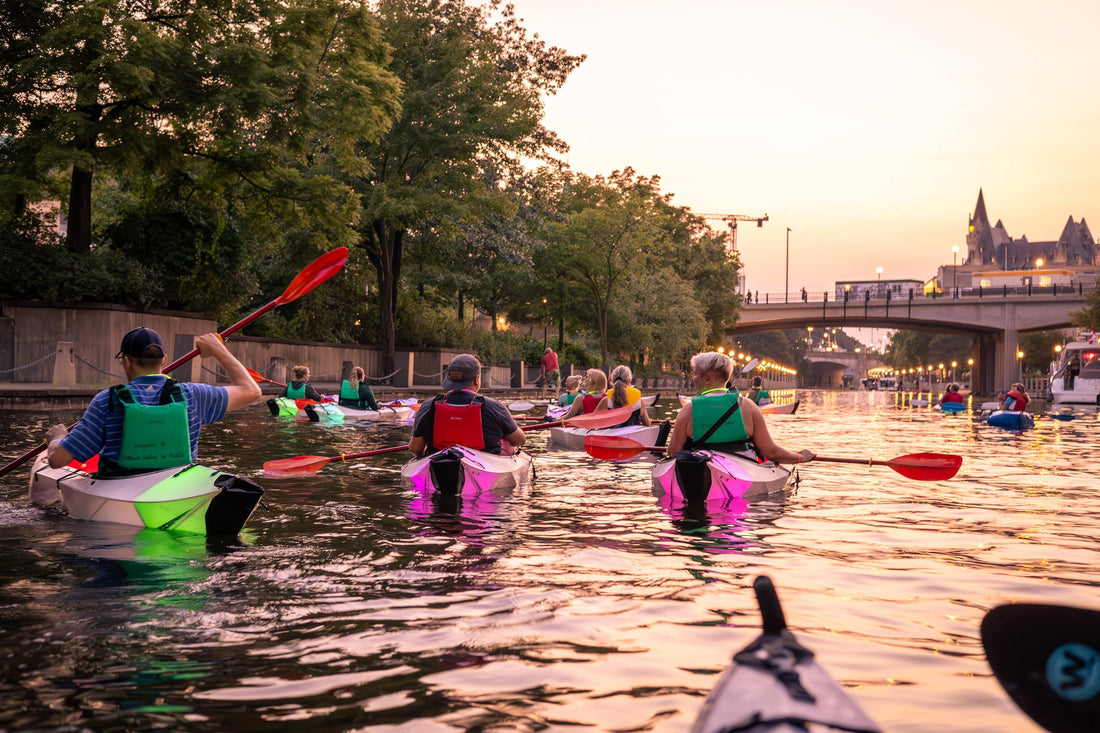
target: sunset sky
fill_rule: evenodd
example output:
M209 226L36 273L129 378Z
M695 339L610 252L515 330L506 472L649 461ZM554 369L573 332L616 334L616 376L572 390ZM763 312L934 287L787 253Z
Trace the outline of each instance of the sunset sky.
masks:
M790 227L790 289L831 290L837 279L874 279L876 266L884 267L883 277L926 279L951 260L953 244L965 251L966 225L982 187L991 221L1002 219L1010 235L1036 241L1057 239L1068 217L1086 218L1095 237L1100 228L1100 1L1058 0L1042 3L1013 0L675 0L514 0L525 27L549 43L589 57L547 104L547 124L571 145L570 167L585 174L603 174L631 165L639 174L659 175L675 203L699 212L770 215L763 229L742 223L738 240L750 290L783 293L786 228Z

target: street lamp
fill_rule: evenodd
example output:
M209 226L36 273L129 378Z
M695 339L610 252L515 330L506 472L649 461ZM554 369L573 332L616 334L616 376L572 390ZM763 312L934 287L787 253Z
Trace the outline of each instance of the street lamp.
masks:
M788 302L789 284L789 243L791 228L787 226L786 231L786 256L785 279L785 303Z
M881 276L883 272L883 267L879 265L876 269L877 277L879 284L876 288L876 297L881 296Z
M956 245L952 246L953 260L953 291L954 297L957 297L957 255L959 251L959 247Z

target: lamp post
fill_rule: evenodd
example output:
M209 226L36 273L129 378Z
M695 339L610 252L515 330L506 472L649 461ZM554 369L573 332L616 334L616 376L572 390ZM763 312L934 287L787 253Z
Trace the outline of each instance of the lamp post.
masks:
M876 297L879 297L881 294L881 276L883 272L883 267L881 266L876 267L877 278L880 284L876 286Z
M785 277L785 303L788 303L789 283L789 243L791 228L787 226L786 231L786 254Z
M955 244L952 248L953 258L953 297L957 297L957 255L959 251L959 247Z

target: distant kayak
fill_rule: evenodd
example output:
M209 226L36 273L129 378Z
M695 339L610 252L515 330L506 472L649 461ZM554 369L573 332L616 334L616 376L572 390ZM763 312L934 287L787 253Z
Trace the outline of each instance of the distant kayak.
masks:
M946 402L934 406L933 409L941 411L945 413L956 413L965 411L968 409L966 403L952 402Z
M910 405L914 407L925 407L929 405L929 400L923 399L914 398L910 400Z
M989 414L985 420L989 425L1008 430L1022 430L1029 429L1034 427L1034 420L1032 415L1026 412L1003 410L997 410Z

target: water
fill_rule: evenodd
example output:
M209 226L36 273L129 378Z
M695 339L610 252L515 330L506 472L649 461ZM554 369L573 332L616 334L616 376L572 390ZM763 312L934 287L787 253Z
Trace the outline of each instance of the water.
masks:
M967 414L949 416L901 406L893 393L808 392L797 414L768 420L779 443L825 454L886 459L922 450L962 454L966 461L955 480L934 483L908 480L886 467L816 463L801 467L801 483L791 495L705 516L667 514L650 493L648 464L613 465L545 449L545 432L529 434L537 474L532 486L449 512L400 486L401 453L329 465L313 477L261 481L269 491L243 535L231 542L84 522L44 514L26 505L26 467L0 479L0 729L262 731L302 725L318 731L574 730L685 731L730 655L759 633L751 580L760 573L773 577L793 630L868 713L888 731L1035 731L990 675L977 633L984 612L1003 602L1027 600L1100 608L1100 483L1094 467L1096 408L1077 408L1075 421L1036 420L1035 430L1019 435L984 426ZM394 426L333 427L278 421L256 406L203 430L203 461L259 479L263 460L303 454L329 455L400 443L406 432ZM75 413L0 413L6 456L33 446L49 423L76 418Z

